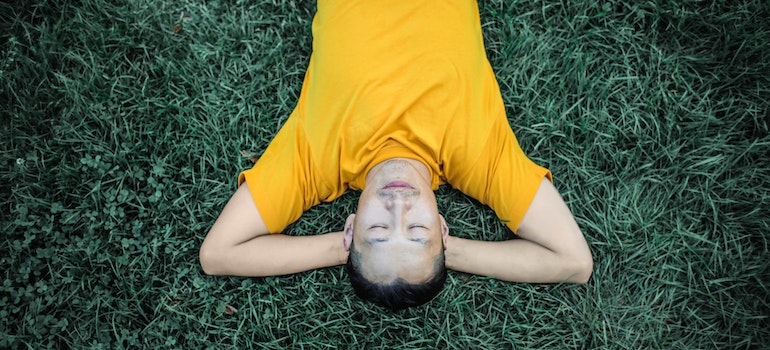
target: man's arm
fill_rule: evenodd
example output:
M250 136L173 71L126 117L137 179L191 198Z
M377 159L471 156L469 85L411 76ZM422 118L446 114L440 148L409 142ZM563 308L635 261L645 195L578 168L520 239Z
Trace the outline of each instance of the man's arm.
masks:
M290 236L279 234L270 234L251 196L247 183L244 182L230 199L205 238L200 250L200 262L204 272L211 275L261 276L284 275L314 269L344 264L347 259L347 252L344 248L342 231L312 236Z
M448 269L492 277L506 281L532 283L557 283L561 282L584 283L589 279L593 268L592 256L584 237L573 216L556 189L548 180L544 178L518 229L518 236L522 239L517 239L499 242L486 242L450 237L446 245L446 264Z

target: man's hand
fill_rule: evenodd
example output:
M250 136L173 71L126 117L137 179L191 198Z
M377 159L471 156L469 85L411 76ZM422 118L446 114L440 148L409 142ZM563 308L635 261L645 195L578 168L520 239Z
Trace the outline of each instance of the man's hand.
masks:
M587 282L592 272L593 262L587 243L572 214L555 188L547 179L543 179L533 200L518 229L518 239L499 242L486 242L450 237L446 245L446 264L449 269L497 278L504 281L535 283L558 283L562 282L581 283Z
M335 232L321 235L301 236L290 236L279 234L270 234L252 198L247 184L243 183L229 201L207 235L200 249L200 262L205 273L212 275L261 276L284 275L314 269L343 264L347 261L347 250L344 249L342 232Z

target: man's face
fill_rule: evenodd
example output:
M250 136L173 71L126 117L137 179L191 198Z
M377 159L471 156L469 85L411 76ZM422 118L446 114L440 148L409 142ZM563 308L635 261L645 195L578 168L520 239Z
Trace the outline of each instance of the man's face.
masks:
M360 271L364 277L373 282L388 283L399 277L409 283L419 283L428 279L435 270L434 261L443 248L442 242L448 233L444 219L438 213L435 196L431 188L429 178L418 168L422 165L415 161L398 159L387 161L372 170L367 177L367 185L360 195L357 214L350 216L348 226L352 224L353 232L352 237L356 251L360 253L361 259Z

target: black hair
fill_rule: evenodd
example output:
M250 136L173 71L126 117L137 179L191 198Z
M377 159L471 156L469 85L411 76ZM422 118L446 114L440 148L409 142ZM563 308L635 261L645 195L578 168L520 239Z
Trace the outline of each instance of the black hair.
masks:
M434 274L424 282L415 284L409 283L400 278L388 283L377 283L367 280L359 271L361 260L360 252L356 251L353 243L351 243L349 256L345 268L349 276L350 282L357 296L363 299L393 310L398 310L421 305L431 300L443 289L447 276L443 246L434 262Z

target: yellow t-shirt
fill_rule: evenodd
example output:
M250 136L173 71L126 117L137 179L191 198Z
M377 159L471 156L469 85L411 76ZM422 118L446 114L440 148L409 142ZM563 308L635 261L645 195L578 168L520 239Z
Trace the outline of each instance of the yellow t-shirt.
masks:
M389 0L336 1L320 0L313 23L313 50L298 102L293 112L253 168L240 174L239 183L247 181L256 205L270 232L279 233L311 206L336 199L348 189L359 190L365 187L365 176L371 167L389 158L400 157L420 160L431 170L433 190L446 183L490 206L511 230L515 232L544 176L551 176L548 170L533 163L523 153L508 123L498 85L485 53L476 1L462 0L449 1Z

